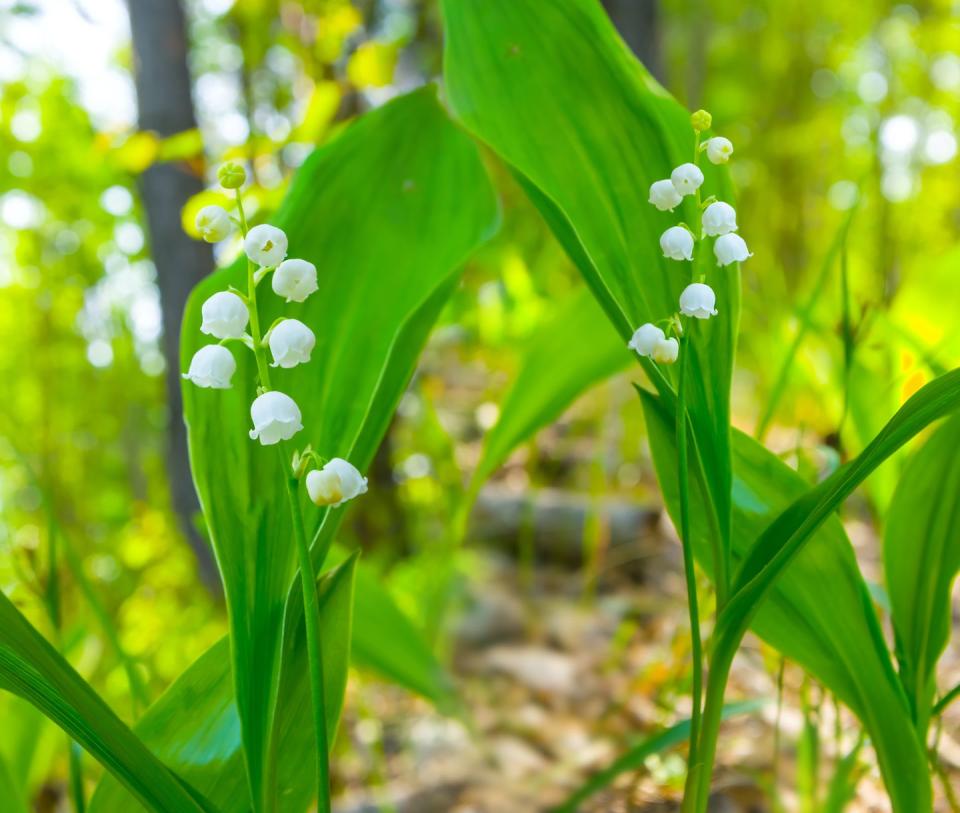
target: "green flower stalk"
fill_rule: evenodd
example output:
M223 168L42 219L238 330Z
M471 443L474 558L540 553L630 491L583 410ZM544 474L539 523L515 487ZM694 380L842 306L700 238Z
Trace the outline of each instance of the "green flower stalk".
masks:
M296 319L279 318L266 332L262 331L257 297L259 283L272 274L272 291L287 302L301 302L318 289L316 266L303 259L287 259L288 239L282 230L266 223L249 228L243 206L242 188L247 178L242 166L228 162L217 172L222 186L235 192L237 217L235 222L221 206L207 206L198 213L196 226L201 236L210 242L227 237L236 222L240 230L247 259L247 291L228 290L213 294L203 305L201 332L221 341L197 350L184 377L199 387L229 389L237 365L226 343L236 342L254 352L257 372L257 396L249 408L253 427L249 437L265 446L276 446L284 476L297 553L303 597L313 720L316 742L316 771L319 813L329 813L331 808L329 758L317 577L310 552L301 503L300 484L305 479L308 496L318 506L338 506L366 491L368 483L351 464L338 458L327 462L308 447L301 452L287 448L288 442L304 428L302 412L292 397L273 388L266 350L273 356L273 367L290 368L309 362L317 340L309 326ZM276 799L253 799L253 808L258 811L275 809ZM309 471L311 464L322 468Z

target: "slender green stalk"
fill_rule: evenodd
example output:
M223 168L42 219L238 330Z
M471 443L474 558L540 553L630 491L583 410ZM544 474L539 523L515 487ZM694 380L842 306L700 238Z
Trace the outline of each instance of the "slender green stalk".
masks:
M689 338L689 332L685 332L681 339L676 432L677 440L680 502L680 535L683 553L685 578L687 591L693 667L692 686L692 706L686 781L683 809L685 813L693 813L697 795L701 765L699 751L699 744L702 710L703 661L696 579L690 531L690 505L687 446L686 377Z
M708 805L713 767L715 760L720 727L723 717L723 702L732 661L738 647L739 639L735 639L734 646L724 646L721 638L721 645L714 643L707 682L698 752L700 760L700 780L697 792L697 802L691 813L706 813Z
M781 655L779 662L777 681L777 700L773 747L772 774L772 793L774 810L778 812L783 810L783 805L779 793L781 753L782 747L782 719L784 692L784 684L786 661Z
M319 604L316 587L316 578L306 536L298 492L299 479L292 476L285 479L294 527L301 576L312 703L317 750L317 772L318 813L328 813L331 809L330 795L329 748L326 727L326 707L324 693L324 680L321 648Z
M302 514L299 493L299 480L292 471L292 458L283 442L277 446L291 513L302 587L310 685L316 746L316 765L318 813L331 813L330 791L329 748L326 725L326 711L320 629L319 604L316 586L316 576ZM247 300L250 322L250 332L258 373L260 388L265 391L271 389L269 368L263 344L256 294L256 264L248 259L247 288ZM240 188L236 192L237 209L242 233L246 238L248 227L243 208Z

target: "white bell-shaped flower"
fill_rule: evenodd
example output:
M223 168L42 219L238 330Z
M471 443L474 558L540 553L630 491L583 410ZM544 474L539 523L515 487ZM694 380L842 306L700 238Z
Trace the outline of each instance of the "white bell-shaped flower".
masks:
M267 224L261 224L250 229L244 241L244 249L247 256L250 260L262 267L274 267L280 264L286 255L288 244L287 235L280 229Z
M205 301L201 308L202 322L200 330L219 339L238 338L243 337L249 318L249 312L247 306L241 298L232 292L222 291L214 294Z
M316 266L311 262L300 259L289 259L281 263L273 273L271 282L273 290L277 295L282 297L288 302L304 302L307 297L318 289Z
M333 458L319 470L310 471L306 478L306 487L311 500L317 505L336 507L367 492L368 482L352 464L340 458Z
M229 389L231 385L231 379L236 370L236 363L232 354L227 348L217 344L202 346L192 357L188 373L182 374L183 378L202 388Z
M303 428L301 412L294 400L285 394L277 391L268 391L257 397L251 405L251 416L254 427L249 433L251 439L258 439L262 445L271 445L290 438Z
M679 299L680 310L683 315L690 316L700 319L707 319L717 314L715 294L711 287L703 283L692 283L685 288Z
M679 352L679 343L675 337L660 339L653 348L652 357L655 362L666 364L672 364L677 360Z
M677 192L682 196L693 194L698 190L704 181L704 176L702 171L693 163L686 163L675 168L671 174L671 181Z
M294 319L285 319L274 326L270 332L268 343L274 359L273 367L290 368L310 360L310 355L316 343L316 338L312 330L301 321Z
M665 230L660 239L660 245L665 257L676 260L693 260L694 239L693 235L685 228L681 226L675 226Z
M682 196L677 190L670 178L654 182L651 186L649 193L649 203L653 204L659 211L671 211L682 202Z
M724 235L737 230L736 213L735 209L727 203L718 201L711 204L705 209L702 219L703 231L706 236L715 236Z
M719 265L724 266L736 262L742 262L754 255L749 251L746 243L738 234L730 233L717 238L714 245L714 252Z
M223 240L230 234L233 225L228 212L222 207L218 205L209 205L202 208L197 214L195 224L198 232L207 243L214 243Z
M729 139L722 137L713 137L708 140L702 145L701 149L705 150L708 158L713 164L723 164L728 162L733 153L733 144Z
M636 330L628 344L628 348L632 349L639 355L645 357L652 356L657 342L662 341L665 337L664 331L657 326L651 323L645 323Z

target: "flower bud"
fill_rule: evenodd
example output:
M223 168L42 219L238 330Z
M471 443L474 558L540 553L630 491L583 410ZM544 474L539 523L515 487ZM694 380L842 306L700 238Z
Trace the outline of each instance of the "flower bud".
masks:
M682 196L693 194L699 189L704 180L704 176L701 170L693 163L686 163L675 168L671 174L671 181L678 193Z
M202 317L201 332L213 336L218 339L241 338L244 334L249 318L249 312L246 305L240 297L231 292L223 291L214 294L203 303L201 310Z
M659 211L671 211L682 202L682 197L678 192L670 179L664 179L653 183L650 188L649 197L649 203L653 204Z
M217 344L202 346L192 357L188 373L181 375L184 379L189 380L197 386L202 388L229 389L231 385L231 379L236 370L236 363L232 354L227 348Z
M651 323L645 323L636 330L628 344L628 348L632 349L639 355L643 357L648 357L652 356L657 342L662 341L665 337L664 331L657 326Z
M685 228L681 226L675 226L665 230L660 239L660 245L665 257L676 260L693 260L694 239L693 235Z
M723 164L728 162L733 153L733 147L732 143L729 139L722 137L712 137L700 148L706 151L708 159L714 164Z
M715 236L724 235L737 230L736 213L732 206L722 201L718 201L709 205L703 213L702 223L704 235L709 236Z
M691 115L691 123L694 129L699 132L703 132L710 129L712 125L712 117L710 113L700 108Z
M254 427L249 433L251 439L258 439L262 445L272 445L291 438L303 428L301 412L293 399L283 393L276 391L267 391L255 399L251 406L250 412Z
M225 162L218 170L218 179L223 187L229 189L238 189L246 182L246 173L242 165L232 162Z
M367 481L354 466L347 461L340 458L334 458L324 465L322 469L309 472L306 479L306 487L311 500L317 505L337 507L347 501L365 493L367 489Z
M244 250L250 260L262 267L274 267L280 264L286 255L288 244L287 235L280 229L267 224L262 224L254 227L248 232L244 242Z
M302 259L289 259L281 263L273 273L271 284L274 292L289 302L303 302L307 297L318 289L317 278L317 270L314 264Z
M219 242L228 236L232 229L232 222L228 213L223 207L216 205L209 205L202 208L197 214L195 222L196 227L203 240L209 243Z
M672 364L677 360L679 352L679 344L676 338L671 337L658 340L653 349L652 357L655 362L666 364Z
M734 233L730 233L722 236L718 237L714 245L714 252L719 265L724 266L736 262L742 262L754 255L749 251L746 243L740 236Z
M687 286L681 294L679 302L681 314L701 319L707 319L718 312L715 307L716 297L714 292L708 285L701 283L694 283Z
M285 319L272 328L269 337L269 346L274 359L273 367L290 368L310 360L310 355L316 343L315 335L309 327L299 320L293 319Z

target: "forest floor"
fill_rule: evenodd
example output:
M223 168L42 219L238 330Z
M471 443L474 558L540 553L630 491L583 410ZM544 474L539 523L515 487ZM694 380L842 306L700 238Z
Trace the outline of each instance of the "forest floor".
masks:
M535 567L520 565L516 556L486 546L475 551L479 564L465 587L465 599L452 625L451 667L469 712L463 720L443 716L426 703L367 677L353 681L336 757L337 813L536 813L548 811L632 744L686 717L689 712L689 634L679 546L672 526L654 510L626 549L611 549L595 560L600 577L585 585L584 568L557 561L537 549ZM759 701L761 707L724 723L711 810L720 813L819 810L821 803L802 800L802 787L815 787L821 801L834 774L835 754L849 750L860 735L854 717L837 706L793 664L784 666L782 703L778 704L779 656L750 636L734 666L727 699ZM679 810L684 766L684 746L650 758L581 805L583 813L662 813ZM862 777L846 810L857 813L879 813L890 809L869 747L862 749ZM949 718L941 738L940 755L960 788L960 717ZM866 525L854 524L849 530L869 580L876 577L876 540ZM955 649L945 656L946 679L960 679L960 654Z

